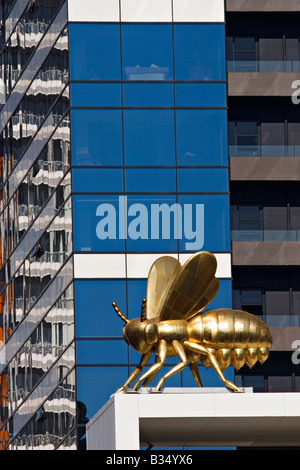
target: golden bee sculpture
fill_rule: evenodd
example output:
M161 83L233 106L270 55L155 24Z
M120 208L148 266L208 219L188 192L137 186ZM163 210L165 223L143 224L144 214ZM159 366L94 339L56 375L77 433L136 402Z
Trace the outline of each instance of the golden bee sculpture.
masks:
M155 391L159 391L167 378L181 371L188 365L198 386L202 387L198 366L198 361L208 368L212 367L228 389L238 392L244 391L225 378L223 372L230 364L238 371L245 363L251 368L258 360L261 364L267 359L272 342L272 338L268 327L259 317L243 311L225 308L208 310L200 313L215 297L219 288L219 281L215 276L217 265L216 257L211 253L203 251L193 254L183 266L174 257L164 256L156 260L150 269L147 284L146 299L143 299L140 318L129 320L120 311L115 302L112 304L115 311L124 322L123 337L127 343L142 355L139 364L130 375L124 384L117 392L123 391L129 384L141 374L143 368L147 363L152 353L155 353L155 363L143 374L138 379L132 388L135 392L141 384L146 387L164 365L167 357L178 356L180 362L167 372L159 381Z

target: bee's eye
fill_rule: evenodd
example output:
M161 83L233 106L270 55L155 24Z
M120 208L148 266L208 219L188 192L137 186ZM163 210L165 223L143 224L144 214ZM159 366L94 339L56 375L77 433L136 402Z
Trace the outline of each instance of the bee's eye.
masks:
M127 335L125 328L123 330L123 337L127 344L129 344L128 338Z

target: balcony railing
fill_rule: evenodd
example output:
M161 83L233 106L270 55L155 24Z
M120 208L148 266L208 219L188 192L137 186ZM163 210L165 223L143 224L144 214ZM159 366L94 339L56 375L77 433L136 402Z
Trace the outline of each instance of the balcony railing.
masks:
M299 327L300 325L300 316L298 315L266 315L263 319L267 324L268 326L273 327Z
M300 73L300 61L258 61L227 61L227 72L238 72L247 73L260 72L269 73L273 72L286 73Z
M270 327L300 327L300 315L257 315ZM241 310L241 307L237 308Z
M291 241L300 241L300 230L231 230L231 241L251 241L255 242L260 241L278 242Z
M300 157L300 145L229 145L229 156L232 157Z

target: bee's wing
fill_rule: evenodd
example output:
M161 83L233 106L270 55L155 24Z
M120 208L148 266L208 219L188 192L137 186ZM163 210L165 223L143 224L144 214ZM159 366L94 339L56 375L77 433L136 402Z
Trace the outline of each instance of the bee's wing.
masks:
M176 276L179 272L181 268L180 262L174 258L169 256L162 256L155 261L150 268L147 282L146 305L146 313L147 319L152 319L158 316L158 305L163 296L168 292L168 289L171 285Z
M157 313L161 321L173 319L183 319L187 320L196 314L201 310L214 298L218 291L219 283L215 275L217 264L215 256L211 253L207 252L199 252L191 256L187 262L183 265L170 285L167 286L167 290L163 293L157 309Z

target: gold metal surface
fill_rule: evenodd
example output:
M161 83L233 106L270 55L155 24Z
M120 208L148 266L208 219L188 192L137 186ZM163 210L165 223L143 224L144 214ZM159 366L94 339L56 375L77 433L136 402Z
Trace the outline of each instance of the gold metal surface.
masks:
M156 391L160 390L166 379L182 370L188 365L198 387L202 386L197 362L201 361L206 368L212 367L225 386L233 391L240 392L244 391L225 378L222 372L231 364L237 371L245 364L251 368L258 360L261 364L267 359L272 342L271 334L266 324L258 317L247 312L225 308L200 312L208 305L218 292L219 282L215 276L217 265L216 257L210 252L200 252L191 256L183 266L174 258L165 256L155 261L150 269L147 284L147 298L142 300L141 313L140 317L129 321L118 309L117 304L113 302L114 310L124 322L123 335L126 342L142 355L139 364L130 375L124 384L117 392L124 390L133 380L138 379L133 386L133 390L137 390L140 385L147 386L163 366L167 357L177 356L181 361L168 371L159 381L156 387ZM141 376L142 370L149 360L152 353L155 353L155 363Z

